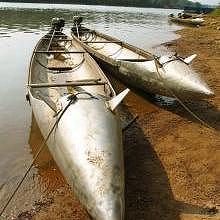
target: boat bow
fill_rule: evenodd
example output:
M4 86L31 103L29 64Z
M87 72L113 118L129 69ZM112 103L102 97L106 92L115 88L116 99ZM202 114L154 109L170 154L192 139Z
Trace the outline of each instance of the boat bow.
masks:
M214 96L214 93L205 82L184 60L179 58L175 56L163 56L158 59L148 61L138 62L123 61L119 61L119 71L130 77L133 80L142 85L142 87L146 90L164 95L171 96L175 95L184 99L199 99L208 98ZM187 59L186 57L186 61L192 62L192 59L196 57L194 56ZM133 79L132 76L137 76Z
M66 161L60 164L60 168L66 175L69 183L74 189L79 198L94 219L99 220L122 220L124 213L124 181L123 152L121 140L121 130L117 117L114 112L110 111L102 98L88 97L88 95L82 94L67 110L60 121L56 131L55 140L57 152L54 155L55 159L57 157L56 161ZM62 105L66 106L68 102L67 98L62 98Z
M30 64L28 85L30 102L37 122L52 155L58 166L77 196L94 220L124 220L124 168L122 140L122 132L119 118L116 111L107 105L108 102L117 97L109 81L105 75L88 53L86 53L77 41L62 33L63 23L63 19L54 19L52 24L53 26L52 30L41 39L35 48ZM121 100L121 98L116 100L115 109Z

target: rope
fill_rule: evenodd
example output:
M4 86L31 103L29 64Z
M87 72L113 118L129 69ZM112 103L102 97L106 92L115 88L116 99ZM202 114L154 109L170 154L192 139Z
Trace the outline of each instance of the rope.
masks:
M106 43L103 43L101 47L96 47L92 46L94 47L91 46L89 46L95 50L99 50L103 49L106 45ZM91 42L93 43L87 43L90 44L94 44L96 42Z
M181 61L187 65L189 65L189 63L187 63L183 60L185 59L181 57L176 54L175 54L173 58L174 59L171 59L163 63L160 64L163 65L170 63L170 62L178 60ZM172 57L171 56L171 58L172 58ZM158 58L157 57L157 59L158 59Z
M116 57L120 55L123 49L123 48L122 44L121 46L117 51L112 54L108 55L108 57L114 56L117 55Z
M81 62L71 67L71 70L62 70L64 71L57 70L53 70L46 66L42 63L41 62L37 56L36 54L35 56L35 61L42 67L46 69L54 72L58 72L58 73L67 71L69 74L69 72L73 72L77 70L78 68L79 67L84 63L85 59L85 55L83 54L82 60L80 61Z
M52 127L48 134L46 138L42 143L39 148L36 155L29 166L22 178L13 192L4 206L0 213L0 216L2 216L8 206L17 192L21 186L23 182L27 176L34 164L34 163L37 159L44 148L46 143L59 122L63 115L72 103L74 103L76 99L76 96L70 96L69 99L70 100L66 107L64 109L59 116Z
M166 85L163 78L160 73L159 70L159 66L161 66L157 57L154 57L155 64L157 73L162 82L164 87L171 95L172 96L176 98L176 99L184 109L188 112L196 119L202 124L206 127L212 129L212 126L211 126L206 122L202 119L195 113L187 107L179 97L168 87ZM166 71L163 68L163 64L161 68L162 69L164 73Z

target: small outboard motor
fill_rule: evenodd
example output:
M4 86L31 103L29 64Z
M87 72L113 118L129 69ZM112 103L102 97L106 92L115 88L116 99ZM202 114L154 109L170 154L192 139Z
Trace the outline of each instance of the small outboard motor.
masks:
M73 20L74 25L78 26L79 27L80 27L83 20L83 17L79 16L75 16L74 15Z
M81 34L82 33L80 33L83 28L81 25L82 21L83 21L83 17L79 16L74 16L73 19L73 27L71 29L72 33L79 38Z
M65 25L65 20L62 18L53 18L51 22L51 26L53 30L58 31L62 31L62 29Z
M182 18L182 13L178 13L177 17L180 18Z

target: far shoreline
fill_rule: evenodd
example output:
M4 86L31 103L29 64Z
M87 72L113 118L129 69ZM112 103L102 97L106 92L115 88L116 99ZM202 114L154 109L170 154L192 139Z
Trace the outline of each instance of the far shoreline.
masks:
M176 8L169 8L153 7L149 7L137 6L133 6L117 5L109 5L101 4L103 5L95 4L72 4L63 2L61 3L56 3L40 2L10 2L12 1L8 2L4 2L0 1L0 5L1 3L6 4L18 4L18 5L22 3L22 4L37 5L41 4L44 5L62 5L79 6L91 6L106 7L104 6L110 7L127 8L132 8L149 9L156 9L173 10L182 10L184 9Z

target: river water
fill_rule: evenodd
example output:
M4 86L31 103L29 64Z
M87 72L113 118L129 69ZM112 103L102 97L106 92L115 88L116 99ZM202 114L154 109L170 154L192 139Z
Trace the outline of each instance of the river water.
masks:
M31 109L25 99L26 89L25 85L27 80L28 67L33 49L38 40L45 34L49 27L50 21L53 17L63 17L66 21L66 33L71 26L72 18L75 15L82 15L85 19L84 24L89 27L113 36L144 49L159 53L156 46L162 43L176 39L178 36L173 32L179 29L178 26L168 24L167 15L171 13L177 13L178 10L143 8L113 7L101 6L70 5L0 3L0 72L1 76L0 85L0 184L0 208L2 207L24 172L32 160L36 148L42 140L38 129L36 125L32 120ZM12 219L17 216L22 211L33 209L33 204L49 193L52 186L59 187L63 182L62 178L54 180L54 172L58 172L56 166L50 164L51 159L49 154L44 153L40 162L36 163L30 174L9 207L5 213L5 219ZM46 171L49 165L50 170ZM55 169L50 169L52 165Z

